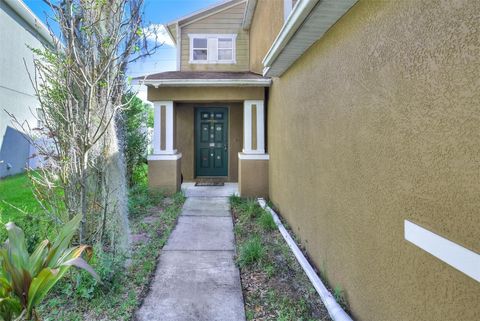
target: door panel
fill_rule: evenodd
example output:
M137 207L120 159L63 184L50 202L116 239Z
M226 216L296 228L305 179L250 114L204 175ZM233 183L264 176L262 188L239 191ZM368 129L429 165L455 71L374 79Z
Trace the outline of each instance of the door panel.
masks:
M223 124L219 123L216 123L214 127L215 135L214 133L215 139L215 143L222 143L224 138L224 133Z
M195 145L196 153L195 159L196 176L228 176L228 108L196 108L195 117Z

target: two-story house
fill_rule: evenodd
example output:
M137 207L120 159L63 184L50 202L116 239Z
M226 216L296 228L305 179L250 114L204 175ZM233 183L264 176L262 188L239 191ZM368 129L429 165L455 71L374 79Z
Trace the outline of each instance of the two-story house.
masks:
M245 23L246 1L228 1L169 23L166 27L177 48L177 71L149 75L144 82L149 88L148 99L153 102L155 111L154 152L149 158L150 181L152 186L173 188L178 191L181 174L186 182L202 177L221 177L227 181L237 182L241 179L244 195L248 188L251 195L267 193L268 155L265 151L265 108L266 88L270 86L271 80L251 71L249 30Z
M25 136L31 134L24 132L39 126L38 122L42 115L39 104L30 77L34 77L33 54L31 48L42 48L43 45L51 43L52 39L47 28L21 0L0 0L0 120L0 177L11 175L23 172L26 167L35 167L39 158L32 158L35 151ZM19 124L14 123L9 115L14 115Z
M480 81L480 1L249 0L226 1L172 22L166 26L177 48L177 70L147 76L148 96L155 109L154 153L148 157L150 186L179 190L182 174L185 181L214 177L238 183L241 196L267 196L291 227L315 264L333 286L343 289L353 317L358 320L381 321L423 321L480 320L480 215Z

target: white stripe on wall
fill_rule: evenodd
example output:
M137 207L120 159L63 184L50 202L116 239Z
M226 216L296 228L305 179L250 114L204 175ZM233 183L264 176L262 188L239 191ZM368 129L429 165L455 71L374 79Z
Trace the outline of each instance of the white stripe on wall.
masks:
M405 219L404 226L405 239L458 270L480 283L480 255L430 231Z

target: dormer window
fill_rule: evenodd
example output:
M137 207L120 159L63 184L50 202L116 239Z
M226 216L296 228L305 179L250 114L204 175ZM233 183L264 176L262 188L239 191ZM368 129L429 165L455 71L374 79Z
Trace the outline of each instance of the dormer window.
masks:
M197 64L205 63L209 64L236 64L236 59L235 54L236 34L189 34L190 42L190 64Z

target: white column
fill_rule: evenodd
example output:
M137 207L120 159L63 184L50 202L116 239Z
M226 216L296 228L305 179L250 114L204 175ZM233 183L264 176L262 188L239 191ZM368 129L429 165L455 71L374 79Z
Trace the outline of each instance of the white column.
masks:
M168 154L175 154L176 150L173 149L174 129L173 105L173 101L167 101L169 102L164 102L166 106L166 138L165 153Z
M252 152L252 116L251 118L252 112L252 101L244 101L244 145L243 152L248 154Z
M153 154L160 154L160 146L161 136L160 138L161 132L160 128L161 124L161 113L160 102L153 102L154 110L154 130L152 140L153 150Z
M174 132L174 128L173 101L153 101L154 107L154 124L153 145L154 155L171 155L176 154L177 150L175 150L173 144ZM163 147L162 145L162 140L166 141ZM162 114L164 115L165 119L162 119ZM162 123L163 123L165 128L162 128Z
M262 154L266 153L265 152L265 134L264 123L265 125L264 118L264 102L260 100L257 104L257 118L256 116L257 122L257 153Z
M265 154L265 143L264 112L264 100L245 100L244 103L244 144L243 153L248 154ZM255 113L256 123L252 125L252 116L253 106L255 106L256 114ZM256 147L252 146L252 135L256 135ZM256 133L253 133L253 125L255 125Z

